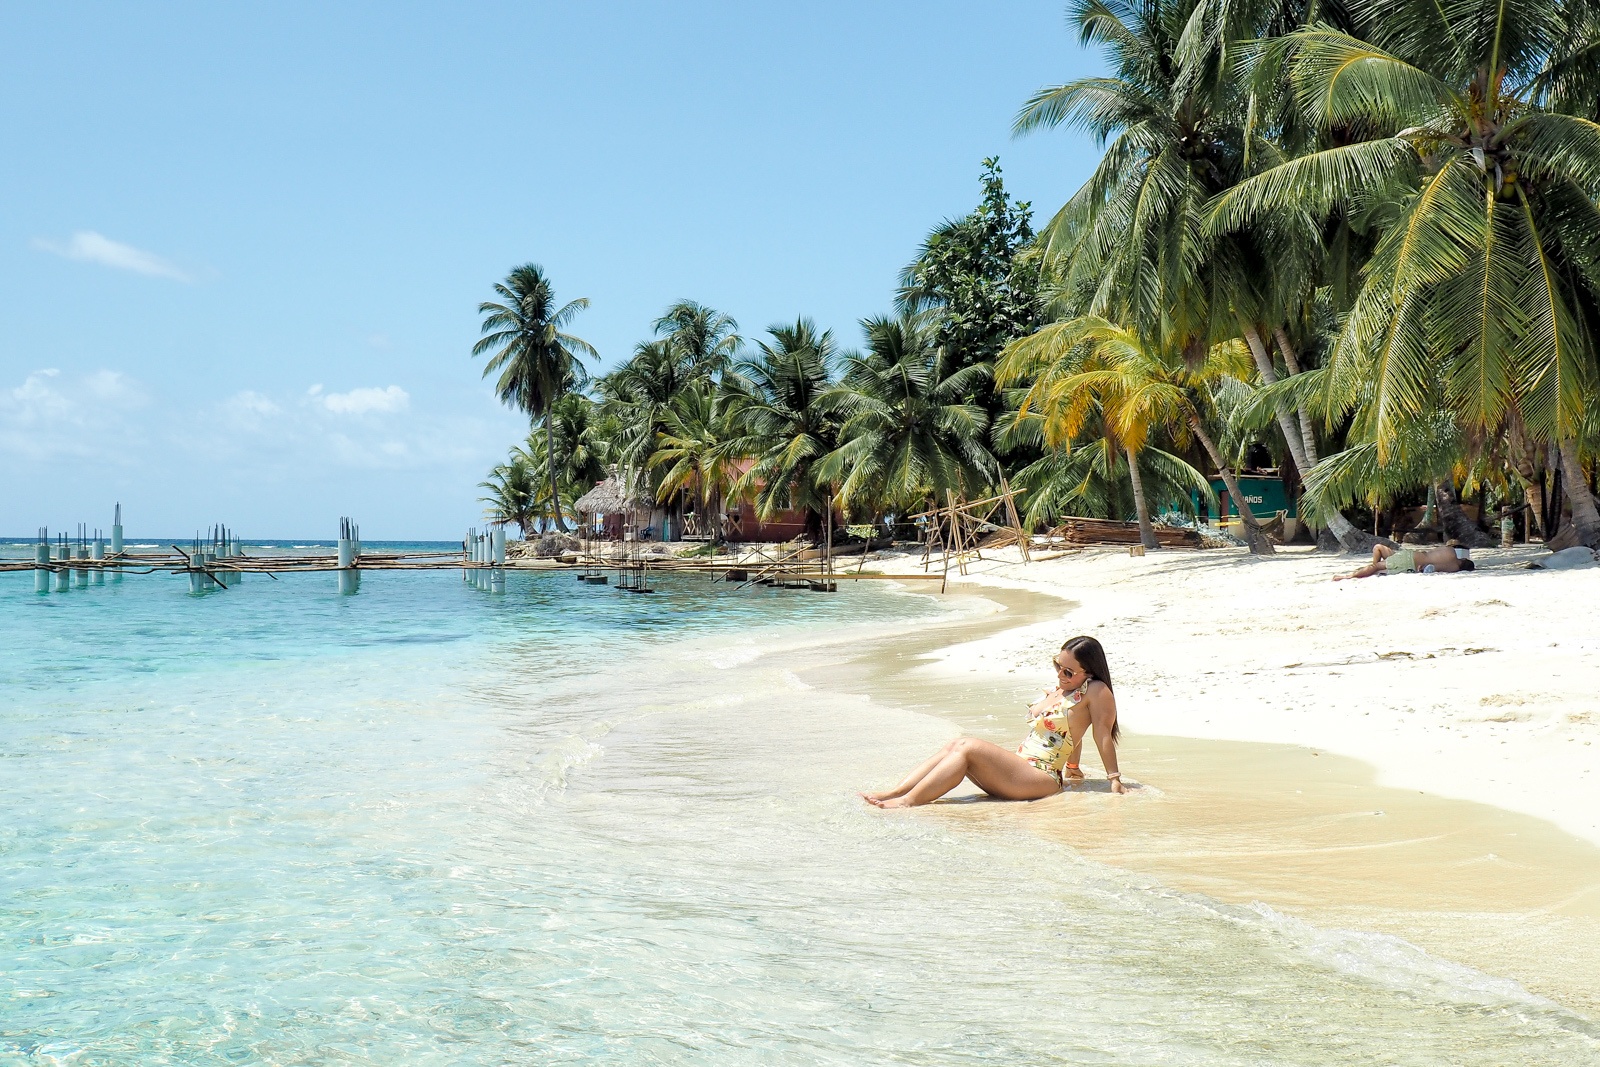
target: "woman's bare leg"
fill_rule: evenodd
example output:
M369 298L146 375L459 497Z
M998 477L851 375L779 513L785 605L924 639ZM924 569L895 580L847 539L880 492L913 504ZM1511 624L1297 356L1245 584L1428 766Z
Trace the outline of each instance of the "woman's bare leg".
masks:
M870 803L874 803L903 796L913 788L955 749L961 738L957 738L947 743L931 757L915 768L893 789L885 791L864 792L857 794Z
M918 806L939 798L969 778L988 795L1007 800L1033 800L1054 794L1061 787L1054 776L1039 769L1011 751L975 738L963 737L950 745L931 769L898 798L868 801L885 808Z

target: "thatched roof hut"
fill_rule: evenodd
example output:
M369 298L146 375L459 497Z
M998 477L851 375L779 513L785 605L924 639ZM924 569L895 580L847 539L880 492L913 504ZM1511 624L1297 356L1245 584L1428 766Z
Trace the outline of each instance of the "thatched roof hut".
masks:
M619 478L612 476L603 480L573 503L573 509L580 514L620 514L630 511L649 511L652 506L651 501L636 491L631 495L625 493L623 483Z

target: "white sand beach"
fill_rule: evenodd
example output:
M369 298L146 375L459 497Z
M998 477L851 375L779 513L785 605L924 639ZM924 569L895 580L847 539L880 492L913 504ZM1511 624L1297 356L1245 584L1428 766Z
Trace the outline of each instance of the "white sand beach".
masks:
M1479 550L1474 574L1387 576L1337 583L1329 579L1356 566L1351 558L1282 549L1276 557L1252 557L1240 550L1168 551L1133 558L1123 550L1089 548L1022 566L1011 549L968 565L968 574L952 581L1035 590L1075 602L1057 621L1020 628L939 653L940 671L1038 674L1064 638L1080 632L1099 636L1111 656L1124 729L1145 734L1297 745L1361 759L1376 768L1381 784L1485 803L1547 819L1569 833L1600 845L1600 620L1591 607L1600 597L1600 567L1561 572L1529 570L1522 565L1548 554L1533 549Z
M1109 796L1091 744L1083 756L1088 781L1074 792L1027 805L978 804L971 788L941 807L943 817L1020 822L1101 862L1150 873L1167 886L1339 928L1384 933L1591 1013L1600 1006L1600 860L1600 715L1593 692L1600 627L1582 608L1600 591L1600 567L1559 573L1524 569L1536 550L1480 551L1475 574L1387 576L1335 584L1330 578L1355 566L1350 558L1290 551L1255 559L1240 550L1164 551L1139 558L1108 548L1084 549L1022 566L1013 551L987 553L949 588L995 600L964 632L929 633L863 659L859 684L830 667L832 681L950 721L950 728L1010 744L1020 728L1022 704L1049 680L1048 658L1074 633L1096 634L1108 648L1124 731L1120 763L1135 788L1126 797ZM903 574L917 561L901 557L877 565Z

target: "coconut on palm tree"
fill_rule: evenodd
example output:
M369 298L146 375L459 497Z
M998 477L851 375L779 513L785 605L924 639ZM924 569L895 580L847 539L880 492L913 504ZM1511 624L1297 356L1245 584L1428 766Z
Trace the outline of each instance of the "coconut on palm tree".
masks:
M539 265L528 263L513 269L505 281L494 286L501 301L480 303L478 311L484 316L480 331L482 336L472 350L474 356L489 354L483 376L498 373L495 389L500 400L529 414L530 418L543 416L548 453L555 454L553 416L554 404L564 395L587 385L588 374L581 357L598 355L590 343L564 331L578 312L588 307L588 298L579 298L558 307L552 285ZM565 531L556 469L552 464L549 475L553 517L558 530Z

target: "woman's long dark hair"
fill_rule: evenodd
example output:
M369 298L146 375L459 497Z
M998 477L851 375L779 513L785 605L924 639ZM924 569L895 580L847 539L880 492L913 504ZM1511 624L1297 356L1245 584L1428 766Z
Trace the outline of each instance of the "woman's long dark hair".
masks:
M1111 676L1103 648L1096 638L1088 636L1078 636L1065 641L1061 650L1070 652L1079 665L1090 678L1102 682L1109 691L1113 689ZM1113 724L1112 739L1115 743L1120 738L1120 722Z

